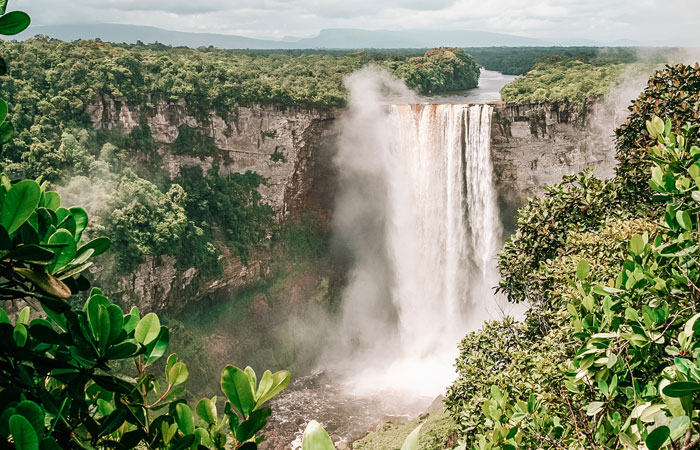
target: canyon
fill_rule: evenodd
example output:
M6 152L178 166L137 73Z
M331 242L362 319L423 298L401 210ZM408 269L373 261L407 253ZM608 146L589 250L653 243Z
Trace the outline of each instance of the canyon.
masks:
M181 167L199 166L206 170L216 165L221 173L253 171L265 177L268 183L259 189L263 199L273 207L280 221L306 213L314 214L328 225L331 219L336 186L333 158L337 150L338 120L343 111L337 109L315 110L258 105L242 106L222 117L215 110L204 114L193 112L184 101L153 99L146 105L130 104L126 99L101 96L87 109L95 129L121 130L126 133L138 126L148 125L170 177L178 176ZM592 98L583 105L565 103L509 104L502 102L489 102L493 108L491 124L491 156L500 212L506 233L514 229L514 218L518 208L530 196L543 194L544 185L560 182L562 175L575 173L590 166L601 177L612 176L615 165L613 131L621 119L604 103ZM246 266L234 258L225 258L223 276L210 280L200 274L195 266L180 270L172 256L151 257L135 271L119 280L116 294L127 302L137 304L145 310L171 308L177 313L183 306L214 292L234 292L270 275L270 256L258 251ZM217 150L206 156L179 154L173 145L183 125L212 139ZM232 253L222 245L221 250L224 255Z

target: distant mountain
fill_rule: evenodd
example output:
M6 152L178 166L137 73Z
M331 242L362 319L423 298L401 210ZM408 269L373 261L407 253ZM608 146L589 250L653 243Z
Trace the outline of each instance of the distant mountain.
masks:
M153 43L157 42L168 45L193 47L211 46L228 49L349 49L372 48L429 48L443 46L471 47L510 46L516 47L527 46L582 45L597 46L605 45L592 40L582 39L565 39L554 41L530 38L506 34L465 30L426 30L422 29L394 31L386 30L334 29L321 30L317 37L305 38L286 36L280 40L255 39L234 35L172 31L148 26L117 24L96 24L94 25L66 25L34 26L14 38L22 40L40 34L61 40L70 41L81 39L100 39L107 42L126 43Z
M155 27L118 24L97 24L95 25L66 25L34 26L13 38L23 40L39 34L66 41L72 41L82 39L94 39L98 38L105 42L126 43L135 43L139 41L146 43L160 43L175 46L185 46L195 48L205 46L211 46L228 49L273 49L296 48L295 46L279 41L255 39L239 36L208 33L201 33L183 32L166 30Z
M301 48L340 48L344 49L357 48L422 48L444 46L469 47L507 46L548 46L554 43L541 40L504 34L478 31L458 30L404 30L400 31L344 29L328 29L321 31L317 37L301 39L294 43Z

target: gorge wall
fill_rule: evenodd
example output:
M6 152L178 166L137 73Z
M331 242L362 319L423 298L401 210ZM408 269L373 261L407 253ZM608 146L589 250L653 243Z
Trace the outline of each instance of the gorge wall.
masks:
M502 102L494 104L491 137L491 148L495 179L505 228L507 232L514 230L516 209L529 197L542 195L544 186L560 182L563 175L576 173L588 167L593 168L598 177L611 177L616 164L614 148L614 130L623 120L623 114L608 104L591 99L583 105L547 102L520 105Z
M332 161L335 149L337 110L320 111L257 105L240 107L223 118L213 111L204 114L192 112L184 101L151 100L147 106L129 104L123 99L101 96L88 108L95 129L120 129L125 132L147 124L170 177L176 177L182 167L199 166L206 170L217 166L221 175L233 172L254 171L268 179L267 185L260 188L261 194L282 219L310 210L327 222L331 215L335 191ZM522 105L494 103L491 130L491 151L495 181L506 232L513 230L515 213L528 197L542 194L544 185L560 182L562 176L593 166L599 176L611 176L615 165L613 131L620 120L606 105L591 101L582 107L564 103L546 103ZM186 302L196 301L206 294L223 290L236 291L270 274L270 256L264 253L254 254L246 267L235 257L226 257L233 253L222 244L221 251L225 257L223 276L206 280L195 267L180 270L173 257L151 257L133 273L119 280L116 294L129 303L136 303L145 310L159 310L166 307L178 312ZM214 140L215 152L198 156L177 152L174 144L183 125Z
M173 102L151 99L147 106L130 104L124 99L101 96L89 108L90 117L95 129L108 129L128 133L135 128L147 125L154 140L167 172L172 177L178 176L182 167L199 166L205 171L218 166L220 175L236 172L254 171L266 178L267 183L259 188L263 200L272 206L280 220L311 209L325 221L332 205L332 185L331 160L334 111L307 110L256 105L237 108L224 118L212 111L205 114L192 111L184 101ZM252 255L247 265L242 264L231 249L220 243L219 247L224 259L223 275L214 279L205 279L196 268L178 269L183 264L168 256L151 257L135 271L117 281L117 289L110 294L119 296L126 304L136 304L145 311L168 309L178 313L187 302L196 301L206 294L225 289L233 291L259 280L270 272L269 256L262 251ZM183 127L212 140L215 149L204 155L183 154L174 145Z

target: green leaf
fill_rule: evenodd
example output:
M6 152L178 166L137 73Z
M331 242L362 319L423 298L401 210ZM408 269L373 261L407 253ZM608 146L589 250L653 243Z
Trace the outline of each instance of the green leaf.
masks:
M87 213L83 208L79 207L71 207L70 210L72 216L75 221L76 225L75 240L79 243L80 238L88 223L88 217Z
M57 192L51 191L44 192L43 206L48 209L54 211L58 210L61 204L61 200L60 196Z
M0 224L11 234L15 232L32 214L38 206L41 195L40 185L32 180L23 180L13 185L6 195L2 204L2 210L0 214Z
M589 263L585 260L581 259L578 263L577 268L577 278L580 282L581 281L585 280L588 276L590 271L590 267Z
M45 420L44 412L40 406L33 402L26 399L15 406L15 413L21 415L26 418L28 422L32 425L38 437L42 438L44 434Z
M6 10L7 2L9 0L0 0L0 15L1 15L5 14Z
M670 437L672 441L674 441L682 437L685 433L691 423L689 416L681 416L672 418L669 424L670 433Z
M670 435L670 429L666 426L660 426L653 430L647 437L645 441L646 445L649 450L657 450L662 447Z
M161 326L159 335L156 339L146 346L146 353L145 364L149 365L153 363L164 355L168 348L169 344L169 329L165 326Z
M21 11L14 11L0 17L0 34L7 35L15 35L25 30L30 25L31 19L27 14Z
M303 434L302 443L302 450L335 450L335 448L332 441L327 433L319 423L315 421L311 421L307 426Z
M216 397L212 398L213 399L204 398L199 401L196 406L196 411L200 418L208 424L215 424L218 418L217 414L216 403Z
M642 254L644 250L645 244L643 237L639 234L635 234L630 241L630 251L634 256L638 256Z
M59 229L50 237L48 243L51 245L63 245L63 247L54 249L54 259L48 268L50 273L55 274L60 269L69 264L76 257L76 244L72 234L64 229Z
M27 419L20 415L12 415L9 420L9 428L14 441L15 447L18 450L39 450L39 439L33 427Z
M109 316L110 328L108 342L110 344L114 343L120 335L123 329L123 314L121 309L118 305L112 304L107 305L107 311Z
M423 424L421 424L417 427L408 435L401 448L401 450L418 450L419 446L419 434Z
M149 313L141 319L137 325L136 325L134 337L137 342L146 345L148 344L158 337L160 330L160 322L158 316L154 313Z
M7 67L7 62L2 58L0 58L0 76L4 75L7 73L8 65ZM1 0L3 1L8 1L6 0Z
M236 430L236 439L241 442L245 442L254 437L257 432L264 428L267 423L267 419L271 414L270 408L262 408L251 413L247 420L246 420L239 425Z
M676 219L680 226L687 231L693 230L692 229L692 222L689 213L686 211L682 211L680 210L676 212Z
M234 408L240 412L242 416L247 417L253 409L255 405L253 394L248 377L245 372L237 367L229 365L224 368L221 377L221 388L224 393Z
M178 361L168 370L167 375L167 380L170 385L175 386L184 383L187 379L189 375L188 370L186 366L182 361Z
M672 383L667 386L663 390L663 394L669 397L676 398L685 397L683 396L689 395L697 391L700 391L700 383L693 382L687 381L678 382Z
M193 414L190 408L186 404L182 403L178 403L176 406L176 413L175 418L179 428L185 435L194 433L194 419Z
M0 145L4 145L12 139L14 135L14 127L10 122L6 121L0 125Z
M268 369L262 376L257 392L257 398L253 409L257 409L287 387L289 384L291 379L291 375L289 371L279 371L273 374Z
M111 240L106 237L97 238L82 246L78 249L77 253L78 257L88 250L93 249L92 257L95 257L103 253L108 250L111 244Z
M5 121L8 111L8 106L6 102L2 99L0 99L0 124L1 124Z
M128 358L135 355L139 351L139 346L135 342L131 341L125 341L120 343L109 348L105 355L107 359L114 360Z

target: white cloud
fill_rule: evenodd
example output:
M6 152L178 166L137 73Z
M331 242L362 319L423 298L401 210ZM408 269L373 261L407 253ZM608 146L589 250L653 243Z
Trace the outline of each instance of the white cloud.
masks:
M277 38L288 35L310 36L325 28L401 29L422 28L472 29L549 39L566 39L583 38L601 41L632 39L642 42L700 46L700 38L696 30L700 19L700 3L696 0L389 0L196 0L66 0L58 8L54 0L11 0L10 7L28 11L37 25L106 22L150 25L174 30L236 34L259 38Z

